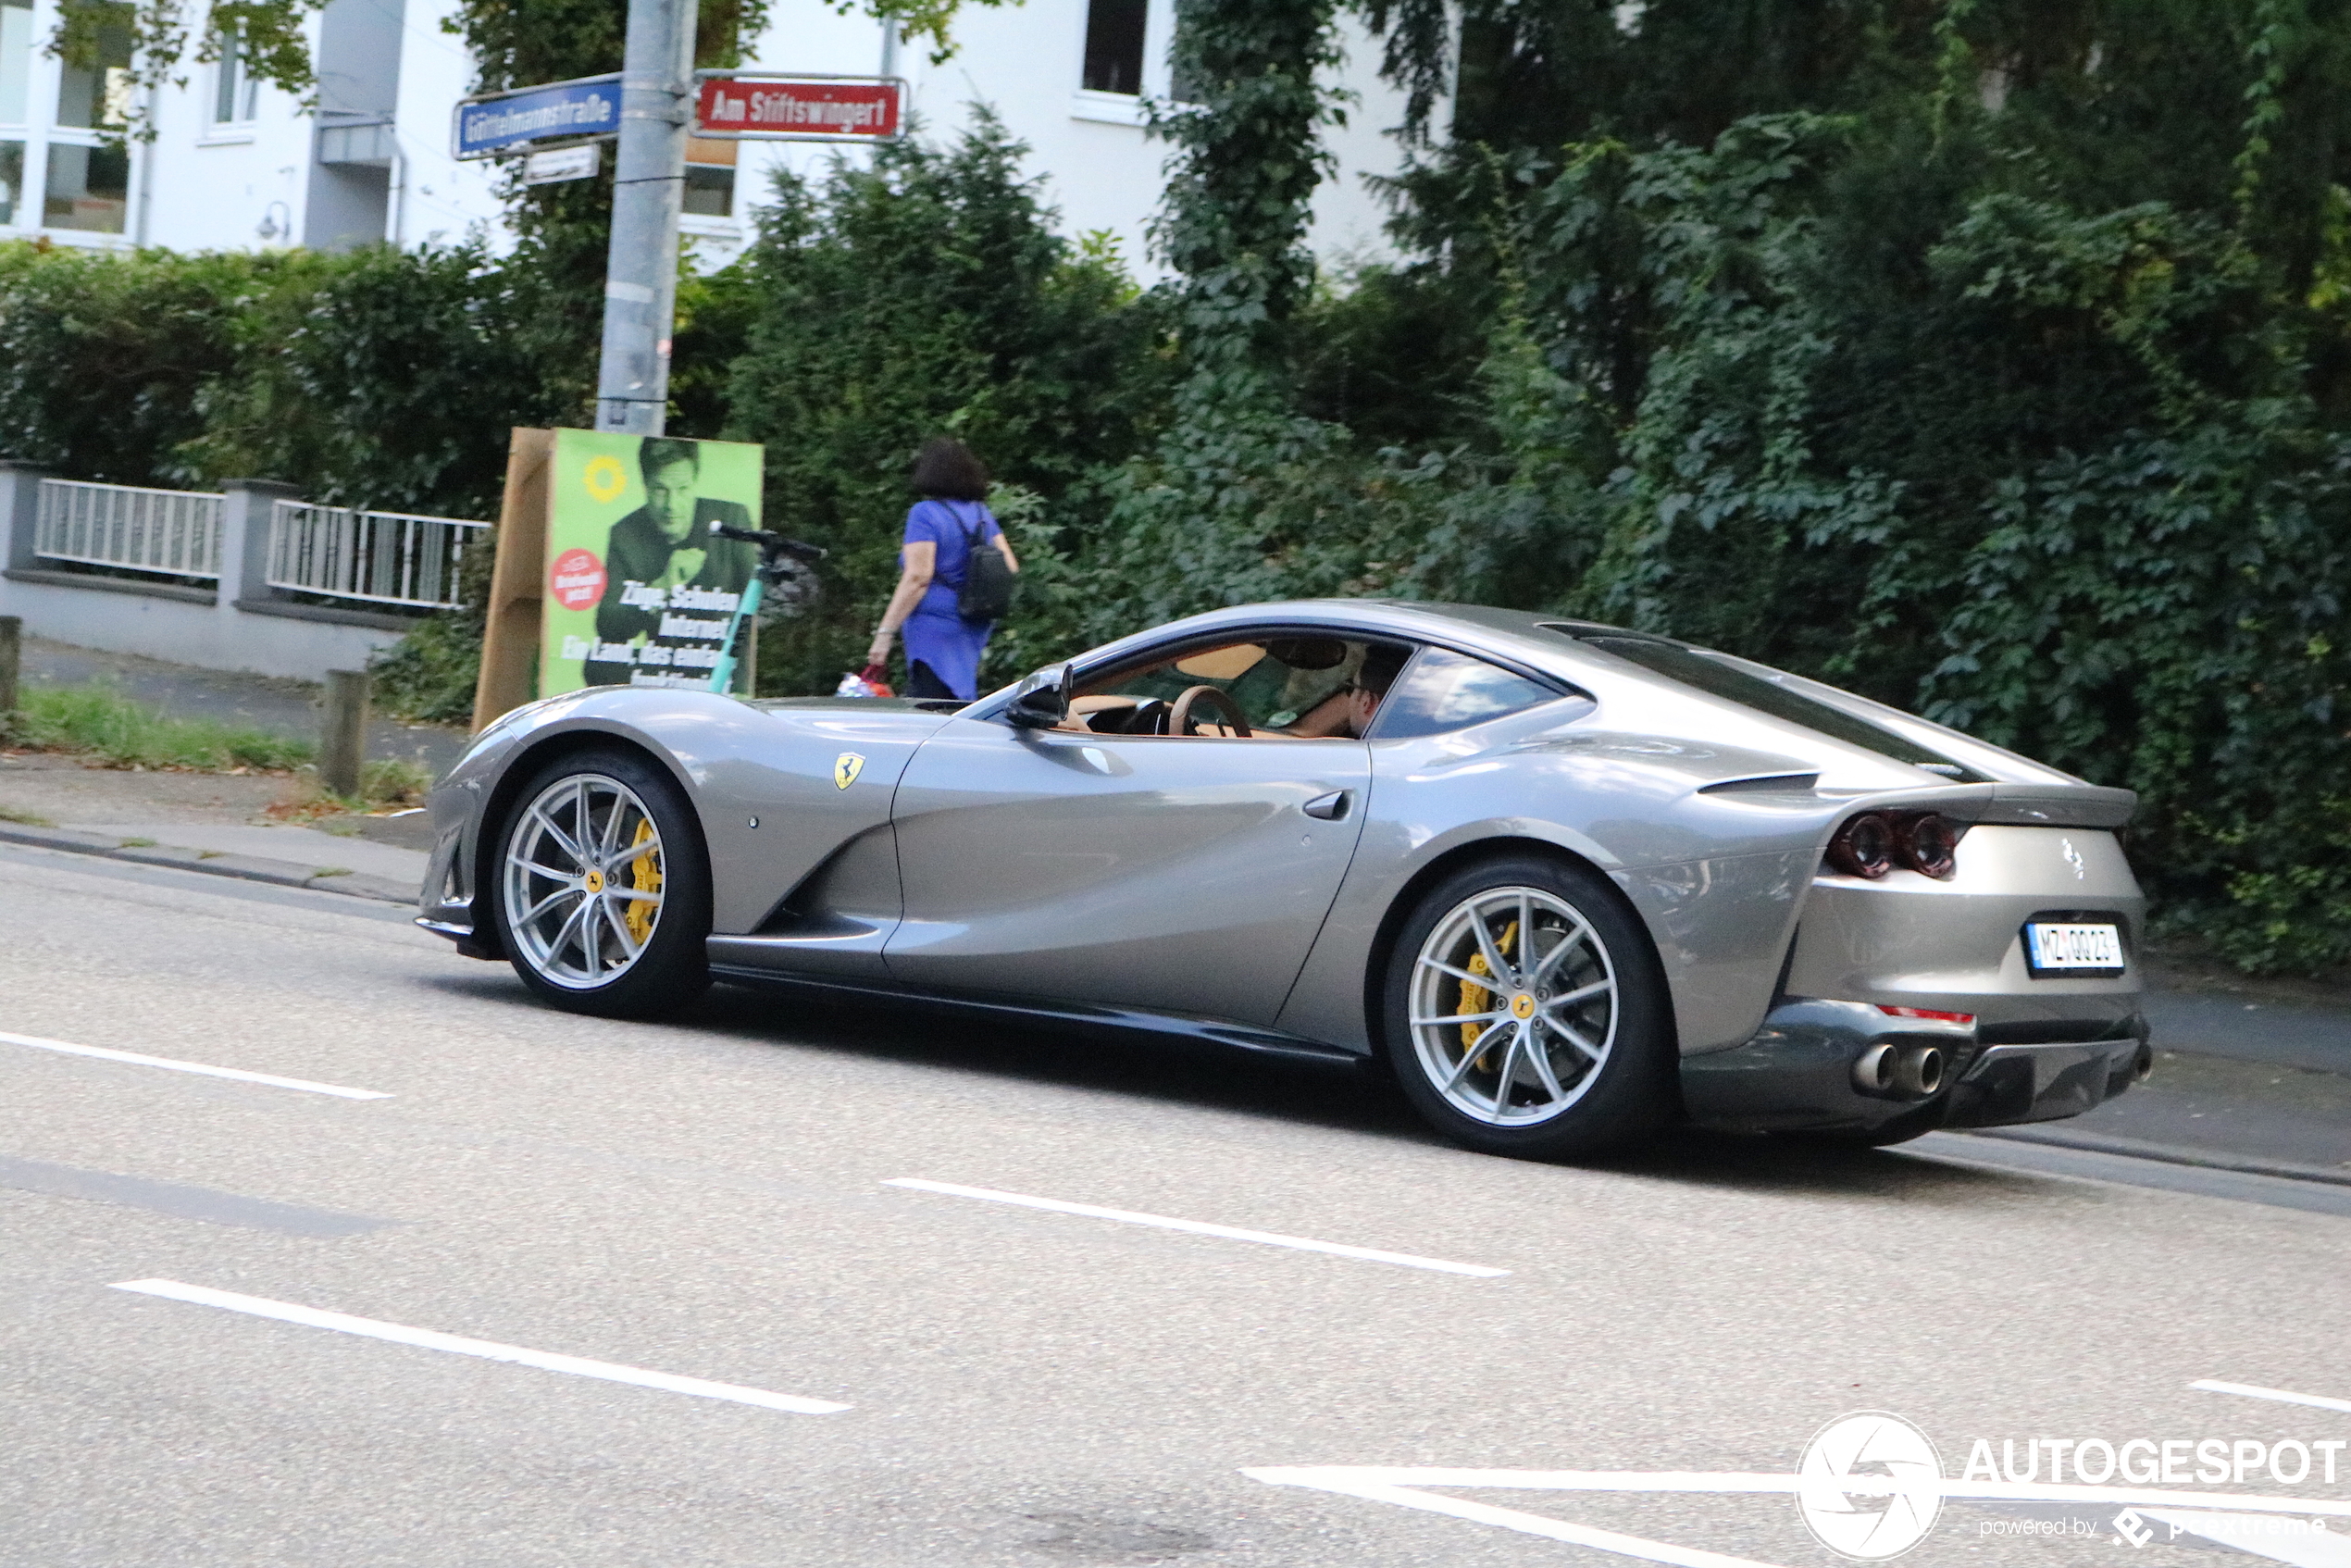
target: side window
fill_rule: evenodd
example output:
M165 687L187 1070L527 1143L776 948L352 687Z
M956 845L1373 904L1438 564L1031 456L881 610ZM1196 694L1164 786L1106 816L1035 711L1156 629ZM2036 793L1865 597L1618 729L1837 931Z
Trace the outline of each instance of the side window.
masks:
M1432 735L1466 727L1556 700L1561 694L1553 689L1479 659L1440 648L1424 647L1391 690L1379 709L1371 738L1386 740Z
M1185 691L1206 684L1233 698L1255 731L1279 734L1306 721L1319 707L1362 678L1367 644L1335 638L1271 635L1263 641L1240 641L1191 650L1174 659L1161 658L1113 671L1087 682L1076 693L1076 707L1097 732L1133 732L1126 711L1137 710L1132 723L1145 732ZM1310 725L1305 732L1319 735L1328 731Z

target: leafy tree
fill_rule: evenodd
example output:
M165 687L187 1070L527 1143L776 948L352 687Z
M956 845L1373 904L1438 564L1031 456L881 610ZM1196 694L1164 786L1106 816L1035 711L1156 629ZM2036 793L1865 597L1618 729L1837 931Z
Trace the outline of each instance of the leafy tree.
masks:
M1124 454L1154 403L1150 317L1106 243L1075 245L1052 232L1053 215L1018 167L1025 151L983 110L969 131L942 149L912 140L876 149L869 168L840 159L819 180L781 173L738 283L749 343L728 380L729 437L765 443L768 525L827 545L821 602L762 634L762 689L828 691L844 667L855 667L894 578L912 457L924 438L946 430L965 438L1014 492L1003 511L1051 535L1089 470Z

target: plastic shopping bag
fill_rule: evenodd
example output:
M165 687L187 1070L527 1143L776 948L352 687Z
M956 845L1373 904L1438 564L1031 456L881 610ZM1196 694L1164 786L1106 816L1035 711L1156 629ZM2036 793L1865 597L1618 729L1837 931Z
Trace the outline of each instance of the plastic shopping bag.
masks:
M886 682L884 667L878 664L871 664L861 672L844 674L834 693L837 697L854 698L889 698L894 696L893 689Z

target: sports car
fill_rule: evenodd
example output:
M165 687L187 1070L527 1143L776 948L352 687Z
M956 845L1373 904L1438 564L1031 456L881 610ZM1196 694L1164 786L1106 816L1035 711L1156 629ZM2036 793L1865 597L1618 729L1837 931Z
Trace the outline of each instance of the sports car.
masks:
M1843 690L1665 637L1511 610L1395 602L1315 601L1224 608L1109 643L973 703L856 699L757 700L662 688L597 687L522 706L489 725L429 800L436 841L418 922L474 958L504 959L538 997L574 1012L644 1017L679 1007L715 980L924 1002L1098 1030L1105 1043L1141 1029L1382 1065L1435 1128L1471 1148L1534 1158L1581 1158L1678 1122L1885 1144L1933 1130L2047 1120L2084 1113L2144 1076L2151 1062L2135 968L2145 902L2118 840L2135 799Z

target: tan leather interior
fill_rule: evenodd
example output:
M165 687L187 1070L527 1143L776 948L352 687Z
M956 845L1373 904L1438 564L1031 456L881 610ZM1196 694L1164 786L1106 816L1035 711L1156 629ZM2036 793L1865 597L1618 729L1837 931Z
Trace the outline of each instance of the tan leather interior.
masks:
M1238 679L1266 656L1266 651L1262 645L1244 643L1209 650L1178 661L1174 667L1179 674L1200 680L1229 681Z

